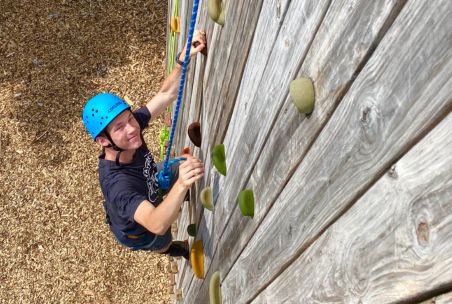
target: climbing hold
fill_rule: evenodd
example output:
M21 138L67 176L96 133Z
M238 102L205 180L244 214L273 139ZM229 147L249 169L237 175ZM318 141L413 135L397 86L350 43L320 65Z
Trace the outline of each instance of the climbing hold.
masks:
M203 245L202 240L196 240L194 243L190 252L190 260L194 274L197 278L202 279L204 278L204 258Z
M204 207L205 208L211 211L213 211L213 205L212 200L213 202L211 187L206 187L201 191L200 196L200 198L201 202Z
M223 4L221 0L208 0L207 6L208 11L208 15L210 16L212 20L222 26L224 25L224 15Z
M198 122L194 122L188 126L188 136L195 146L200 147L201 145L201 140L200 123Z
M222 175L226 176L227 170L226 166L225 153L224 146L223 144L219 144L214 147L211 153L211 158L213 163L216 168Z
M197 229L196 228L196 224L190 224L189 226L188 224L187 231L188 235L194 237L196 236Z
M164 126L163 129L160 130L160 136L159 134L160 142L160 159L162 159L164 158L165 150L165 141L166 143L169 139L169 132L168 128Z
M222 303L221 292L221 286L220 273L221 272L217 271L211 276L210 280L209 289L210 304L220 304Z
M292 100L294 104L298 109L302 113L308 114L312 113L314 106L315 97L314 93L314 89L312 81L308 78L303 77L294 80L290 83L290 87L289 89Z
M244 189L246 190L241 191L238 196L238 202L241 212L243 216L248 216L253 217L254 215L254 198L253 191L249 189Z
M173 18L172 18L170 22L170 27L173 32L178 33L180 32L180 17L178 16Z
M182 149L180 155L190 154L190 148L188 147L186 147Z

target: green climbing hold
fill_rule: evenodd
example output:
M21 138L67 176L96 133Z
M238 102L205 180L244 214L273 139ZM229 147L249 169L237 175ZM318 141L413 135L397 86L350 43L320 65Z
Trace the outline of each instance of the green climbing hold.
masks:
M294 104L298 109L302 113L309 114L313 112L315 98L314 93L314 89L312 81L308 78L303 77L294 80L290 83L290 87L289 89L292 100Z
M215 22L222 26L224 25L224 14L223 5L221 0L208 0L207 6L208 14L214 22Z
M243 216L247 216L254 217L254 196L253 191L249 189L244 189L246 190L241 191L238 196L238 202L241 212Z
M189 236L195 237L197 232L196 225L197 224L189 224L187 227L187 232Z
M204 207L205 208L211 211L213 210L212 196L212 192L211 187L206 187L201 191L200 196L200 198L201 202Z
M227 170L226 166L225 153L224 145L223 144L219 144L214 147L211 153L211 157L213 164L218 171L223 175L226 176Z
M160 159L163 159L165 154L165 141L166 143L169 139L169 131L167 127L165 125L160 131L159 140L160 138Z

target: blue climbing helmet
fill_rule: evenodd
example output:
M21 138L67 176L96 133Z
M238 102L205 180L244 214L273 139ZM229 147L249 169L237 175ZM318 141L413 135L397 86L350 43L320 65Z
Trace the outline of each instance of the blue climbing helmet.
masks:
M130 106L117 96L113 94L109 93L100 93L89 99L85 106L83 110L82 117L85 127L92 137L94 141L98 135L102 133L102 132L108 125L111 122L120 114L125 110L130 109Z

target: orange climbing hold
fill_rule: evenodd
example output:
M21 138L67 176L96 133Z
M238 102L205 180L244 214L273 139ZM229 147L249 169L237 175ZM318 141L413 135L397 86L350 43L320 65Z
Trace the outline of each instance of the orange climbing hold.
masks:
M180 32L180 17L178 16L173 18L172 18L170 22L170 27L173 32L178 33Z

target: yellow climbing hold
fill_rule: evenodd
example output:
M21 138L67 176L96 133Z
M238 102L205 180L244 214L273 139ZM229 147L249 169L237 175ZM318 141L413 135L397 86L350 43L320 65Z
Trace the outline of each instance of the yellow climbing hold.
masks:
M173 32L178 33L180 32L180 18L178 15L177 17L173 17L170 22L170 27Z
M313 112L315 98L314 93L314 89L312 81L308 78L303 77L294 80L290 83L290 87L289 89L292 100L294 104L298 109L302 113L309 114Z
M210 304L220 304L222 303L221 290L221 286L220 273L221 272L217 271L211 276L210 280L209 289Z
M224 25L225 18L224 15L223 4L221 0L208 0L207 7L208 11L208 15L210 16L212 20L222 26Z
M201 202L204 207L205 208L211 211L213 211L213 203L212 192L211 187L206 187L201 191L200 196L200 198Z
M203 245L202 240L196 240L194 243L190 252L190 260L192 267L193 272L196 277L200 279L204 279L204 258Z

